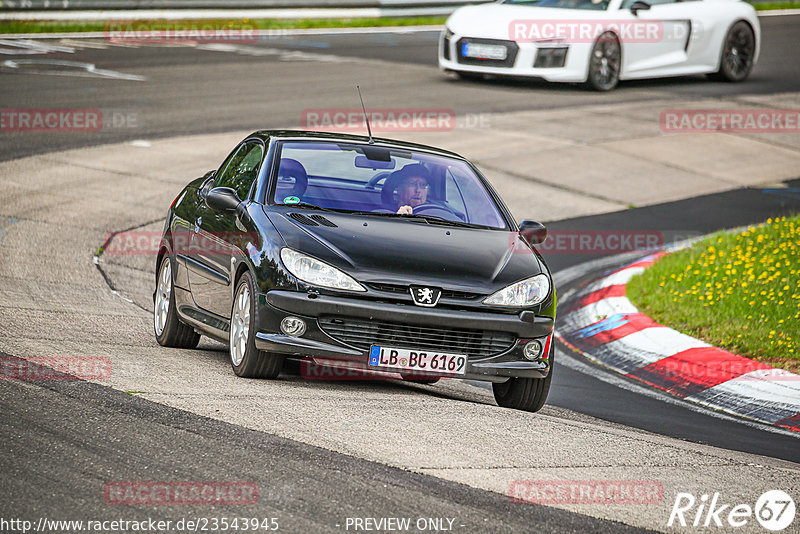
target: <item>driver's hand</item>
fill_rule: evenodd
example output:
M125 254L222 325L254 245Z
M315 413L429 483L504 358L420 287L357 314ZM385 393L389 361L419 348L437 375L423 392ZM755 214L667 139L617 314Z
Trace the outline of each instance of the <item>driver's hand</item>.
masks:
M408 205L403 205L405 206L402 206L398 209L397 214L408 215L412 215L413 213L413 209L412 207Z

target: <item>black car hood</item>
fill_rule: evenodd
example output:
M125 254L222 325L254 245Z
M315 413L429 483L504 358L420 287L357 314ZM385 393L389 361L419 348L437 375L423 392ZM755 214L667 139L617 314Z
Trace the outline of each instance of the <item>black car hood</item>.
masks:
M517 232L447 226L389 217L363 216L306 210L283 210L267 211L268 216L280 233L288 247L323 260L341 269L363 283L421 284L484 294L490 294L514 282L544 272L544 267L535 253L519 237ZM312 226L302 216L318 218ZM336 226L327 226L319 217Z

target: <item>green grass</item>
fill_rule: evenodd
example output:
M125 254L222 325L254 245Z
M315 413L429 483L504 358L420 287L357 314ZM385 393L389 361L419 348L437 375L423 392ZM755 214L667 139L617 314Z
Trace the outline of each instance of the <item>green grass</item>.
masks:
M163 28L166 24L172 27L202 27L209 24L214 28L226 28L224 27L270 30L295 29L372 27L430 25L443 25L447 17L383 17L379 18L310 19L251 19L233 20L223 19L166 21L162 20L138 21L134 23L138 28L147 28L148 24ZM61 21L6 21L0 22L0 33L56 33L79 32L103 32L114 22L96 21L87 22Z
M716 234L691 247L664 257L641 275L634 278L627 287L628 298L644 313L660 323L739 355L797 372L800 361L800 215L789 218L770 219L741 233L722 233Z
M800 8L800 2L796 1L772 1L768 2L749 2L753 5L755 9L760 11L767 10L794 9Z

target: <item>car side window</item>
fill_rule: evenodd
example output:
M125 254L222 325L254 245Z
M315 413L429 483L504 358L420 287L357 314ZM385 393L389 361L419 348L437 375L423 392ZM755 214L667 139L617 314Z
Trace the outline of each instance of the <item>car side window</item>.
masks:
M214 187L229 187L235 190L240 199L245 200L247 197L254 181L256 180L262 159L264 148L262 144L257 142L249 142L241 145L229 160L227 164L215 180Z

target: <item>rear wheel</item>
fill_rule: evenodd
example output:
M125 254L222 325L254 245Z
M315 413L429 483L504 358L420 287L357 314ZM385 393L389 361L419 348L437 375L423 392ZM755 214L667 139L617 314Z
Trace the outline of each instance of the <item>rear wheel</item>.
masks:
M615 34L611 32L606 32L601 35L595 43L589 59L589 67L586 85L593 90L605 92L613 89L618 85L621 66L621 45Z
M285 358L281 355L277 355L259 351L255 345L255 337L256 311L254 286L250 272L244 272L237 285L231 313L229 352L233 370L238 376L248 378L276 378L280 372Z
M729 82L740 82L745 80L753 69L755 54L755 35L749 24L743 21L739 21L732 26L726 37L720 62L720 67L717 72L708 76L712 79Z
M162 346L193 349L198 345L200 335L195 332L193 328L181 322L177 315L173 285L171 262L170 256L166 254L159 265L154 304L154 331L157 342Z
M553 349L551 348L550 356L551 368L547 378L511 378L505 382L492 384L494 396L498 406L532 412L538 412L543 406L548 396L553 374Z

